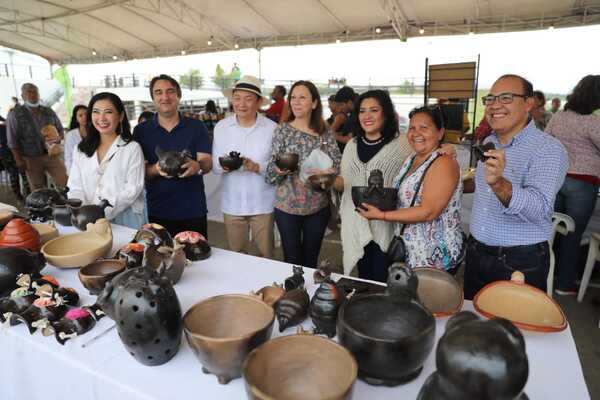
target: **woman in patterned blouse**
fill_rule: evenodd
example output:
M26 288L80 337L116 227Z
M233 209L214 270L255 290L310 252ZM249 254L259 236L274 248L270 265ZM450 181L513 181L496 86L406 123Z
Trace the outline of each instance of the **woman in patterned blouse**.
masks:
M300 180L297 172L282 171L276 167L275 160L278 155L289 153L297 153L300 167L313 150L321 149L333 160L333 167L331 171L313 171L314 173L337 172L341 156L335 140L327 128L322 116L322 106L319 93L314 84L308 81L298 81L293 84L288 95L290 110L289 116L275 131L272 146L272 157L267 168L266 181L276 186L276 195L274 216L281 238L285 262L310 267L316 267L323 237L330 217L329 193L313 189L308 182L306 184Z

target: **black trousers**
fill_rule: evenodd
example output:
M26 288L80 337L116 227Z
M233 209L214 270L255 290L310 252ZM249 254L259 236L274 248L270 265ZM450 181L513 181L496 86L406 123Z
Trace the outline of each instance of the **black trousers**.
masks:
M156 223L163 226L173 237L178 233L184 231L193 231L197 232L201 234L208 239L207 232L207 218L205 214L203 217L197 218L191 218L183 220L171 220L159 218L149 215L149 221L152 223Z
M471 236L467 243L466 263L464 281L464 299L472 300L478 291L489 283L500 280L510 280L512 273L518 270L524 274L526 283L546 291L549 268L549 249L547 241L530 245L503 247L485 245Z

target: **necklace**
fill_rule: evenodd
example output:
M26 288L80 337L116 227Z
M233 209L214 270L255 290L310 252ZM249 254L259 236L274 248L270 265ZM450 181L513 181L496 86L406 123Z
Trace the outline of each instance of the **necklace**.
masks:
M380 144L383 140L384 139L382 135L380 138L373 141L368 140L365 136L361 136L361 138L362 140L365 145L372 146Z

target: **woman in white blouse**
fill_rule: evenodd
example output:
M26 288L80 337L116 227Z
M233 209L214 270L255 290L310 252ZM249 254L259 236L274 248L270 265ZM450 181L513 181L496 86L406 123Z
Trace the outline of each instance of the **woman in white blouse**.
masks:
M78 146L74 154L68 181L69 198L81 199L84 204L98 204L103 199L109 200L110 206L105 209L106 217L114 223L137 229L145 222L143 193L144 181L144 159L142 151L138 143L134 142L124 107L120 98L112 93L104 92L94 95L89 104L87 114L88 122L87 135Z
M87 134L87 106L80 104L74 107L69 127L69 131L65 134L64 145L64 158L66 170L68 175L72 164L74 151L76 151L76 147Z

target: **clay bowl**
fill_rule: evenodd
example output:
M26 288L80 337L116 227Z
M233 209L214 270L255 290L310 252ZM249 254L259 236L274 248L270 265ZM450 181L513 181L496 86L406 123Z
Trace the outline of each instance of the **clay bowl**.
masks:
M338 344L322 337L302 334L279 337L268 341L252 351L245 360L243 368L246 390L249 399L265 400L278 399L294 400L341 399L350 399L352 394L353 386L357 376L357 364L352 355L344 348Z
M441 269L425 267L420 267L413 270L418 278L418 288L417 290L419 298L423 305L436 317L443 317L452 315L460 311L462 308L464 297L462 288L453 276L447 272Z
M49 241L59 236L58 230L53 226L49 224L43 223L38 224L32 224L33 228L37 230L40 236L40 244L43 245Z
M323 191L327 191L333 186L335 179L336 175L331 173L326 174L316 174L308 177L308 181L310 185L314 190Z
M196 356L203 366L203 372L216 375L220 384L226 384L231 380L242 376L242 364L249 352L269 339L271 335L275 316L274 309L256 297L238 294L232 294L212 297L193 305L183 316L185 337Z
M76 268L87 265L100 258L106 256L111 249L112 245L112 231L110 225L106 219L101 219L93 224L88 224L86 231L74 234L64 235L51 240L42 246L41 251L49 263L60 268Z
M383 196L376 192L367 195L368 186L353 186L351 189L351 194L354 206L358 208L363 202L374 206L383 211L394 211L397 207L397 190L394 188L383 188Z
M433 349L435 337L435 319L425 307L415 300L395 301L387 292L354 296L339 309L337 324L338 341L350 351L358 363L360 379L372 385L396 386L413 380L420 374L425 360Z
M93 295L98 295L103 290L106 283L125 269L125 261L112 259L102 259L94 262L84 267L79 270L79 278L84 287Z
M219 157L219 163L221 167L226 168L231 171L237 170L238 169L242 166L243 162L243 157L231 157L230 155L226 155L226 156Z
M278 168L283 171L295 172L298 168L299 159L299 155L296 153L287 153L276 156L275 163Z
M523 274L519 271L515 271L512 275L511 280L493 282L487 285L478 292L473 301L474 306L477 311L488 318L502 317L509 320L520 329L542 332L556 332L564 330L567 326L567 320L560 306L542 290L525 283Z

